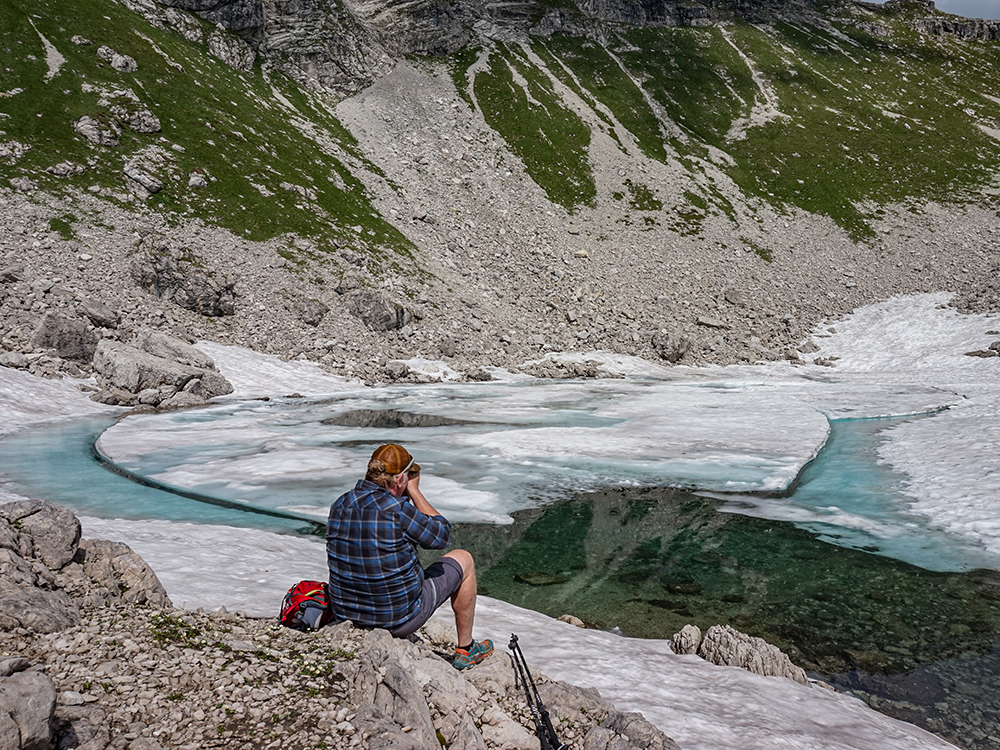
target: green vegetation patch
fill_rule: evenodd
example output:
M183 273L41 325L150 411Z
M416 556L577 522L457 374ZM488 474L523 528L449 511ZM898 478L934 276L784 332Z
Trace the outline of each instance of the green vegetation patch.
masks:
M638 182L634 182L630 179L625 179L624 184L630 196L629 204L634 210L649 211L660 211L663 207L662 201L657 198L653 190L646 185Z
M719 29L667 28L634 29L625 35L622 44L614 48L616 55L628 69L633 80L642 80L645 91L658 103L673 122L697 141L723 148L726 136L735 120L748 112L747 103L752 101L756 88L750 72L737 53L726 41ZM703 149L676 139L672 142L684 153L703 153Z
M566 65L587 90L591 96L605 106L624 127L632 133L643 153L650 158L664 163L666 156L660 123L646 100L643 92L628 73L605 48L587 39L559 34L553 36L546 42L546 46L560 62ZM543 47L542 42L537 42L536 47ZM553 66L553 70L559 70L559 66Z
M150 26L145 20L109 0L0 0L0 47L8 52L0 69L0 141L17 141L31 146L16 162L1 165L8 176L27 176L44 189L66 194L89 188L125 195L124 165L134 159L164 185L144 204L175 220L198 218L257 240L292 232L315 239L321 253L340 243L374 255L412 252L411 244L373 210L365 187L342 157L344 153L371 173L379 170L364 158L351 134L334 117L328 105L280 75L266 75L259 67L241 74L210 55L205 46L191 43L176 34ZM118 146L94 145L75 131L72 124L84 115L93 118L104 130L117 132ZM102 44L137 60L138 71L118 72L95 54ZM135 132L125 123L133 113L148 111L159 120L162 132ZM58 177L43 170L66 161L86 167L85 171ZM57 73L50 75L43 38L65 59ZM200 174L208 183L201 188L188 185L191 174ZM70 38L79 35L94 43L80 46ZM205 23L206 36L214 27Z
M735 43L749 55L777 95L782 116L746 131L745 138L732 142L726 149L738 164L729 173L747 194L829 216L858 240L872 236L865 205L907 204L969 197L991 179L990 166L1000 158L1000 143L985 134L965 109L988 110L992 119L1000 116L1000 106L979 94L999 72L996 57L1000 44L972 45L948 39L915 46L896 47L851 28L842 29L851 39L849 44L820 28L776 24L773 37L754 27L737 27L733 33ZM962 68L959 76L946 73L958 63ZM964 45L958 57L956 44Z
M563 206L571 211L582 205L592 205L596 196L596 188L588 156L590 129L574 112L562 105L545 75L506 45L500 44L490 54L487 71L476 73L473 83L476 99L488 124L501 135L511 149L523 162L530 176L546 193L550 200Z

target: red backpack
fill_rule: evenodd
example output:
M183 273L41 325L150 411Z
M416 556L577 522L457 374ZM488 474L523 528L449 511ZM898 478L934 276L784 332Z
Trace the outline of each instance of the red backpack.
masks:
M298 630L317 630L327 624L334 617L329 605L329 600L326 582L305 580L301 581L290 588L283 601L279 616L279 625Z

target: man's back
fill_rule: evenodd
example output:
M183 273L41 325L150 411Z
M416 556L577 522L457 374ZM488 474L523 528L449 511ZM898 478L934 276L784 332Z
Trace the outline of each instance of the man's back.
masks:
M417 556L416 546L432 549L442 549L450 542L450 525L443 517L424 515L404 498L398 498L373 482L362 479L354 489L338 498L331 506L327 527L327 553L330 572L330 590L331 606L338 617L352 620L357 625L375 627L394 627L402 624L416 614L424 575Z

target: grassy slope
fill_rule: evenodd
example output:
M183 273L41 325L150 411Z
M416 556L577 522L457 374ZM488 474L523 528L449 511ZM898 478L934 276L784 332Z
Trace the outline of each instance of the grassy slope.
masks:
M454 59L455 81L470 103L472 91L488 123L501 134L551 200L572 211L595 202L597 189L589 152L592 135L586 122L560 98L552 77L572 89L596 114L591 120L617 140L607 112L632 134L644 158L677 161L693 173L680 204L663 202L649 186L626 180L609 196L625 202L648 225L664 224L679 232L696 232L708 212L736 215L725 197L710 186L700 162L714 146L734 159L726 170L745 195L831 217L859 240L871 235L870 222L887 203L919 206L926 200L986 200L979 190L992 179L1000 145L978 125L1000 130L1000 101L987 96L1000 71L1000 43L920 38L899 16L872 15L890 34L879 38L842 24L836 27L781 23L762 28L734 22L725 27L621 29L606 48L585 39L560 36L532 42L530 58L520 46L493 45L484 69L471 73L479 51L467 50ZM167 186L147 203L169 215L198 217L258 239L293 232L316 239L320 253L341 242L376 254L411 251L405 239L373 210L355 170L379 171L365 160L352 137L317 99L283 78L269 79L259 70L240 75L176 34L157 29L109 0L0 0L0 92L22 92L0 97L0 142L17 141L33 146L16 164L0 164L7 177L26 175L54 192L98 186L121 191L123 163L142 151L150 170ZM163 134L136 134L124 129L117 150L90 145L73 131L70 122L85 114L110 123L114 117L85 82L107 90L128 89L161 119ZM780 115L731 137L732 129L763 100L754 73L773 95ZM95 55L99 44L107 44L139 61L137 73L117 73ZM50 177L39 170L65 160L91 165L86 173L69 178ZM49 83L41 33L67 60ZM212 178L208 189L187 188L187 176L198 169ZM94 40L94 46L77 46L69 40L74 33ZM279 187L284 182L308 189L310 197ZM311 123L315 137L305 135L295 122Z
M726 171L746 195L757 197L780 207L794 207L831 217L858 240L871 236L870 222L885 204L921 205L928 200L984 200L979 191L993 179L994 166L1000 159L1000 144L978 125L1000 129L1000 102L985 95L1000 72L1000 43L965 42L952 38L921 39L897 16L874 16L891 34L878 38L844 24L834 27L784 23L762 28L738 22L720 27L627 29L605 48L586 39L558 35L531 45L550 73L594 108L598 102L632 133L645 157L658 160L677 159L693 171L710 146L723 150L735 161ZM495 58L487 75L470 76L468 58L456 60L456 82L474 86L488 120L518 153L533 152L527 166L534 179L570 210L592 199L558 187L550 175L575 163L588 172L586 140L576 131L562 141L561 123L571 119L563 107L525 105L526 94L508 74L502 82ZM707 210L735 215L722 194L702 188L687 191L688 206L663 206L664 220L678 230L695 229ZM773 95L779 115L733 136L733 125L750 116L753 105L764 101L754 73ZM546 162L550 153L534 152L522 124L530 117L532 131L547 132L558 161ZM630 197L631 208L657 212L656 203L636 199L645 186L624 185L612 197ZM501 47L502 59L518 68L534 89L547 72L529 77L526 60ZM519 103L506 118L499 115L512 99ZM672 122L661 125L650 101ZM675 124L683 136L663 139ZM608 121L599 108L594 121Z
M147 203L169 215L201 218L259 240L290 232L314 238L320 251L332 249L334 242L348 242L374 253L411 251L406 239L373 211L363 186L346 162L365 163L353 138L325 108L286 79L265 77L259 68L240 74L177 34L154 28L136 15L107 0L0 0L0 42L4 63L0 68L0 91L24 90L0 99L0 141L16 140L33 147L16 165L0 164L8 177L24 174L46 189L67 192L95 185L122 190L121 168L129 158L156 145L163 150L149 162L151 170L166 186ZM71 122L86 114L106 123L114 120L109 108L98 103L102 95L85 84L107 90L129 89L161 120L162 134L138 134L123 128L119 148L94 147L74 132ZM122 74L100 60L95 52L102 43L136 59L139 70ZM91 165L85 173L71 178L53 178L40 170L64 160ZM49 83L42 34L67 60ZM187 187L188 174L198 170L214 179L202 190ZM314 190L315 200L279 186L283 182ZM312 122L320 136L309 138L293 122ZM95 42L81 47L69 40L77 33ZM128 98L116 97L111 103L129 104ZM265 195L250 183L262 186L273 195ZM290 243L289 254L299 253Z

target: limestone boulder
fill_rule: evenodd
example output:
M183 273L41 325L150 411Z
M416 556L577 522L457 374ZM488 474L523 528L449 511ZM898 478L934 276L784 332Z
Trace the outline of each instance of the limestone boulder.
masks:
M102 607L111 604L130 603L161 607L171 606L166 592L148 565L125 544L95 540L80 540L79 520L67 509L39 500L26 500L0 506L0 630L26 629L39 633L58 632L80 623L80 607Z
M0 678L0 738L0 747L10 747L16 750L50 750L52 743L52 723L56 702L56 689L51 679L41 671L24 671Z
M164 358L180 364L206 370L215 370L215 363L211 358L195 347L179 338L161 332L143 328L138 330L133 337L131 343L135 347L155 356Z
M651 342L652 346L662 359L673 364L679 361L691 350L693 343L687 336L673 332L657 331L652 337Z
M175 252L162 248L139 259L132 270L134 279L143 288L161 298L172 302L182 307L210 317L216 317L235 314L235 284L222 275L205 268L203 263L189 253L181 251Z
M680 750L679 746L668 736L638 713L614 712L602 723L603 727L628 738L630 745L638 750L640 747L644 750Z
M696 654L701 641L702 634L700 628L692 624L687 624L679 632L674 634L671 645L672 650L678 654Z
M194 380L200 380L199 392L208 398L232 392L232 385L219 373L175 361L120 342L106 339L99 343L94 356L93 364L103 383L133 394L138 394L148 389L159 389L163 386L169 386L178 391Z
M714 625L707 631L697 654L707 661L720 665L740 667L759 675L786 677L802 684L807 684L807 679L804 670L794 665L786 654L776 647L759 638L742 633L727 625Z
M51 570L59 570L73 559L79 546L81 531L80 522L69 509L39 500L26 500L3 505L0 514L8 521L8 529L11 525L20 532L19 536L31 543L30 556L39 559Z
M412 312L385 298L376 291L368 289L361 289L347 295L349 309L371 329L377 331L398 330L413 320Z
M116 126L103 123L90 116L84 116L73 122L74 129L87 140L97 145L113 148L119 146L119 132Z
M315 327L319 325L323 318L330 309L327 305L317 300L308 298L299 298L292 301L288 304L288 309L307 325Z
M80 553L77 558L88 578L105 586L115 594L114 600L132 604L145 604L157 607L170 607L171 603L166 591L149 565L125 543L101 540L83 540L80 544Z
M78 302L80 312L96 326L104 328L117 328L119 317L117 313L105 304L97 300L90 298L80 298Z
M123 174L128 179L129 183L142 188L146 193L153 194L160 192L163 187L163 183L138 163L130 161L125 164L123 168Z
M79 362L89 362L94 355L98 341L97 337L83 321L64 317L55 313L48 313L44 317L33 334L31 342L34 347L51 350L61 358Z

